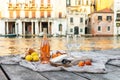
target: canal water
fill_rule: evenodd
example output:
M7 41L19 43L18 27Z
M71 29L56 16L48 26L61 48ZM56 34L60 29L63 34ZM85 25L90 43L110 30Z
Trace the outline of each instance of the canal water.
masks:
M50 39L49 37L50 47L51 45L51 50L67 50L69 49L65 46L68 44L75 43L75 44L79 44L79 46L77 47L73 46L71 47L75 49L73 50L77 49L75 50L83 51L98 50L106 50L111 49L120 48L120 37L77 37L79 38L75 37L74 38L60 37L51 37ZM40 45L42 38L40 37L32 37L28 38L22 37L10 38L6 37L6 38L4 37L0 37L0 56L15 54L21 54L25 53L26 49L31 48L32 48L38 52L39 52L40 46Z

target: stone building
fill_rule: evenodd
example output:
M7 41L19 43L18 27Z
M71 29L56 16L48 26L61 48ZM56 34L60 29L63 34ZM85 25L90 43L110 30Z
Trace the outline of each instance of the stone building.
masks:
M120 0L115 0L114 3L114 19L115 17L114 22L114 34L116 35L120 35Z
M84 35L88 33L88 29L87 31L88 28L87 23L88 17L88 13L89 15L92 11L93 12L94 9L92 8L94 8L92 4L91 6L92 2L92 0L67 0L67 26L68 26L67 30L68 34L80 35Z
M46 30L48 34L52 34L61 33L63 35L67 34L66 33L66 2L62 0L0 0L0 3L3 3L0 6L0 34L2 35L13 34L17 34L22 36L29 35L39 35L39 33L43 32L44 28ZM62 6L59 6L60 5Z
M46 32L51 35L56 34L66 35L67 34L78 34L83 35L90 34L90 28L91 28L88 24L88 14L94 13L95 12L107 7L108 8L112 6L113 6L113 1L115 0L0 0L1 5L0 6L0 35L16 34L21 36L32 35L38 35L44 31L44 30L48 31ZM109 3L106 2L110 1L109 2ZM116 22L119 23L119 21ZM114 31L114 32L118 33L115 31ZM116 30L118 29L113 29ZM117 8L116 11L117 12ZM119 15L118 13L118 17ZM119 13L119 11L118 12Z
M110 36L114 35L114 14L113 10L109 8L105 8L105 9L92 13L89 15L89 19L90 33L95 36Z

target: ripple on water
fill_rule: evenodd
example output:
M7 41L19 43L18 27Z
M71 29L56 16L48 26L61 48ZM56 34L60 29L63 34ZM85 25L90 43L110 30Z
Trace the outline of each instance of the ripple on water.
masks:
M67 50L66 46L65 46L66 44L71 42L72 43L77 43L81 45L79 49L79 50L83 50L87 51L92 50L103 50L116 48L120 48L120 37L116 38L117 37L85 37L75 38L77 39L62 37L64 38L55 37L51 37L53 38L49 38L50 43L51 47L51 50ZM25 53L25 51L26 49L31 47L35 49L38 53L39 51L41 40L43 38L34 37L36 38L0 38L0 56L4 55L17 54L21 54Z

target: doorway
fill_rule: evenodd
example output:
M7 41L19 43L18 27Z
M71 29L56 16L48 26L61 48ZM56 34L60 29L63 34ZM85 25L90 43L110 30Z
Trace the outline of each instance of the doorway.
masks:
M89 34L89 28L87 27L85 27L85 34Z
M48 22L42 22L41 27L42 25L42 33L45 29L48 34Z
M79 34L79 28L80 27L76 26L74 28L74 34L77 35Z
M31 34L31 30L32 32L31 27L31 22L25 22L25 34Z

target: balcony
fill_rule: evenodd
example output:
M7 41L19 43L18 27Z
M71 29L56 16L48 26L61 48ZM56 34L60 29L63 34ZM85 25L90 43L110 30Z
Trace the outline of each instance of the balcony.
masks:
M46 7L46 11L52 11L52 7Z
M14 10L16 10L20 11L22 9L19 7L14 7Z
M29 10L30 9L27 5L26 7L25 5L24 10Z
M21 10L20 4L18 2L14 8L14 10Z
M40 7L40 11L52 11L52 7Z
M26 5L25 3L24 10L29 10L30 8L27 3Z
M45 11L45 7L40 7L40 11Z
M36 7L30 7L30 10L35 11L36 9Z
M14 7L12 3L9 3L8 6L8 10L14 10Z
M36 8L35 3L32 3L30 7L30 10L36 10Z

